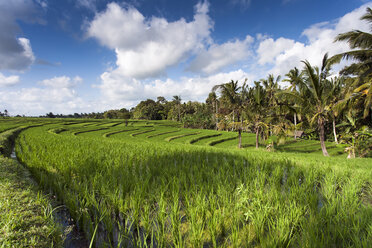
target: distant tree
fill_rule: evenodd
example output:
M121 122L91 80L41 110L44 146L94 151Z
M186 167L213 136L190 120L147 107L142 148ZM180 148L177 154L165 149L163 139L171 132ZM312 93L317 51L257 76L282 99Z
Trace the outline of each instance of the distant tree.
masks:
M295 95L298 95L298 89L297 89L302 83L303 78L302 77L302 73L295 67L296 68L292 69L284 76L288 77L282 81L287 82L291 83L290 84L290 87L288 88L289 92L290 92ZM294 138L296 141L297 129L297 117L299 108L299 104L298 106L296 99L293 99L292 103L293 102L294 103L292 107L293 112L294 126Z
M55 118L56 116L51 112L50 112L46 114L46 117L51 118Z
M157 103L153 100L152 99L148 99L145 101L141 101L134 109L133 114L133 118L138 119L156 120L160 120L162 119L161 112L163 109L162 105Z
M215 125L217 129L218 119L218 98L215 92L211 91L213 92L210 92L207 99L206 100L206 104L210 106L211 106L212 114L214 111L215 121Z
M259 147L259 135L264 132L267 128L267 124L264 122L267 117L268 107L268 101L266 96L266 92L264 88L261 84L261 82L254 82L255 86L248 90L248 101L245 108L245 112L248 118L248 121L253 124L253 129L256 135L256 149L260 148Z
M238 132L239 140L238 147L241 148L241 138L242 126L241 124L235 125L235 115L237 115L237 122L240 122L241 109L242 105L242 100L241 96L240 91L242 87L238 86L238 81L234 81L232 80L228 83L217 85L215 85L212 89L213 93L220 89L221 94L221 98L227 103L229 107L232 111L233 119L232 117L233 126L232 124L233 130L235 126L238 130Z
M175 103L178 109L178 121L182 120L181 119L181 100L182 102L181 96L180 96L174 95L176 96L173 96L172 102Z
M161 96L158 96L157 99L157 103L163 104L167 103L167 99L166 101L165 97Z

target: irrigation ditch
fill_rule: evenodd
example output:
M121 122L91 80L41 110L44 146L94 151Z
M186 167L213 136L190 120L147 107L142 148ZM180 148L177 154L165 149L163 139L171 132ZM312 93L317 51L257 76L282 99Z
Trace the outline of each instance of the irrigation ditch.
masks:
M62 204L53 192L49 193L44 190L40 190L45 197L50 200L51 204L53 208L52 213L54 221L62 228L63 236L63 248L84 248L89 247L89 243L84 234L78 227L75 220L71 216L66 206ZM31 127L22 127L14 129L13 132L9 132L9 135L5 135L4 139L0 140L1 144L0 155L11 158L12 159L22 166L25 170L29 171L27 167L22 163L18 159L15 150L15 142L17 137L20 132L26 129ZM32 178L31 178L33 184L37 185L39 189L43 188Z

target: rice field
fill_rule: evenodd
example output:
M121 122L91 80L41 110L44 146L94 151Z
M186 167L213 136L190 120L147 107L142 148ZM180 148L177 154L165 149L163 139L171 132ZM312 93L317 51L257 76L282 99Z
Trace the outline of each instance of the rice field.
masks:
M327 143L332 158L321 157L319 142L308 140L290 141L276 148L274 152L269 152L263 147L258 150L254 149L255 135L243 133L243 149L237 149L237 133L181 128L178 123L155 121L130 121L127 125L121 121L57 120L22 131L18 136L15 149L18 159L29 169L36 180L45 191L54 193L67 207L80 228L95 247L369 247L372 239L372 159L347 160L342 147Z

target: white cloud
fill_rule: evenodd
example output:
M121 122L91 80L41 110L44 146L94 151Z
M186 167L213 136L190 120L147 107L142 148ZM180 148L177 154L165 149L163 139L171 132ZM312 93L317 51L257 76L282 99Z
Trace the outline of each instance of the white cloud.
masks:
M72 88L76 86L77 84L82 82L82 78L78 76L77 76L72 79L70 77L64 76L60 76L62 77L54 77L50 79L46 79L39 82L39 84L45 86L53 88Z
M117 66L116 71L128 77L142 79L163 74L168 67L175 65L187 58L189 54L202 48L204 43L209 40L210 31L213 25L208 15L208 2L196 4L194 19L188 23L184 18L174 22L169 22L163 18L153 17L146 19L139 11L132 7L124 8L115 3L110 3L105 11L97 14L94 19L89 25L87 33L89 37L94 37L103 45L115 50L117 58L116 64Z
M195 60L192 62L188 68L188 70L195 72L201 72L207 74L215 73L225 66L235 63L244 59L252 53L250 47L254 39L250 36L248 34L244 40L237 40L227 42L220 45L216 44L212 44L208 49L203 51L199 53Z
M30 22L41 22L41 20L37 18L37 7L32 0L13 0L11 1L0 1L0 70L9 70L22 71L28 68L35 60L29 40L25 38L17 38L17 34L20 32L20 28L16 22L19 19Z
M93 111L95 109L92 104L85 101L78 95L74 87L83 80L79 77L71 78L66 76L62 76L44 80L38 83L44 87L39 87L23 88L16 90L0 90L0 101L5 108L12 114L38 115L47 113L48 112L69 114L70 113L89 110ZM7 77L10 82L14 81L18 82L18 76ZM0 74L0 83L2 80L2 74Z
M301 68L304 65L300 62L303 60L308 60L311 64L319 66L325 53L329 53L330 56L350 50L346 42L334 42L335 37L339 34L342 33L357 29L369 32L369 27L367 23L359 19L365 12L366 6L372 6L370 3L360 7L338 19L333 22L324 22L313 25L303 31L302 35L307 39L306 43L299 42L294 40L281 37L275 40L271 38L267 38L261 41L257 50L258 60L259 64L262 65L268 64L273 66L268 72L271 73L284 75L295 66Z
M15 85L19 83L19 76L14 76L16 75L6 77L6 76L1 73L0 74L0 87L14 86Z
M249 45L253 42L253 38L249 35L243 40L234 40L221 44L214 44L210 36L213 24L208 15L209 7L207 1L196 5L193 20L188 22L184 19L170 22L163 18L153 17L146 19L139 11L132 7L124 8L114 3L109 4L104 12L97 14L94 19L88 26L87 33L89 37L94 37L103 45L115 50L117 59L115 68L111 68L101 75L101 84L96 87L101 90L103 97L102 104L111 108L126 107L132 107L140 101L149 98L155 99L159 95L170 99L174 95L181 95L184 100L197 100L204 101L206 96L215 84L225 83L233 79L242 79L247 77L247 73L241 70L228 73L218 73L220 69L243 59L250 55ZM182 77L178 80L170 79L160 80L151 78L158 75L164 75L167 68L178 64L196 54L196 58L188 68L194 72L201 72L203 75L217 73L213 76Z
M45 11L48 7L48 3L47 0L36 0L36 1Z
M295 41L281 37L275 41L271 38L268 38L262 41L259 45L257 52L259 56L258 64L263 65L267 63L271 63L275 62L275 58L279 55L291 48L295 45Z
M121 106L127 107L131 107L140 101L149 98L154 99L158 96L163 96L170 100L175 95L181 95L181 98L186 101L191 100L205 101L206 97L214 85L219 84L226 83L233 79L242 81L246 78L253 78L242 70L238 70L227 73L220 73L206 77L183 77L178 80L174 80L169 78L165 80L140 81L132 78L125 78L121 75L116 73L105 73L101 75L102 83L99 87L103 93L105 104L112 106L117 108Z
M95 12L96 10L96 0L77 0L76 3L77 6L86 8Z

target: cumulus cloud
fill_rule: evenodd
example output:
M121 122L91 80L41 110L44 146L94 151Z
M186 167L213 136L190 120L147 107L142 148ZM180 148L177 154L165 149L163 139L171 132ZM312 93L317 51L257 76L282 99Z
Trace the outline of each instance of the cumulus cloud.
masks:
M355 10L332 22L324 22L313 25L303 31L302 35L306 38L307 42L304 43L282 37L275 40L271 38L266 38L261 41L257 50L258 61L260 65L273 65L269 72L271 73L284 75L295 66L302 67L301 60L307 60L314 65L320 65L323 55L328 52L330 56L350 50L346 42L334 42L335 37L341 33L356 29L367 31L369 31L369 27L367 23L359 19L365 12L366 7L368 6L372 7L372 5L369 3Z
M184 18L174 22L168 22L165 18L153 17L147 19L136 9L132 7L124 8L115 3L110 3L105 11L97 14L94 19L89 25L87 33L89 37L94 37L103 45L115 50L117 58L116 64L117 68L116 70L129 77L140 79L151 77L164 73L165 69L178 63L183 60L192 52L203 47L203 42L209 39L210 31L213 25L208 15L208 2L196 4L194 19L188 23Z
M0 1L0 70L10 70L21 71L28 68L33 63L35 59L29 40L22 37L17 39L17 35L20 31L20 28L15 21L19 19L21 20L31 22L41 22L43 20L37 19L38 7L32 0L13 0L11 1Z
M215 44L210 37L210 33L213 27L213 23L208 15L208 2L201 2L196 5L193 20L187 21L182 18L174 22L170 22L163 18L154 17L146 18L136 9L132 7L124 8L115 3L108 4L107 9L97 14L88 26L87 31L88 36L95 38L103 45L116 51L116 67L108 70L101 75L101 84L97 86L101 91L104 97L105 104L118 107L123 106L130 107L136 104L139 100L147 98L155 98L160 95L170 98L174 95L180 95L186 100L205 100L204 98L215 84L226 82L232 79L240 79L245 77L246 73L241 70L228 73L218 73L219 70L245 58L250 54L249 45L253 42L253 38L249 35L243 40L235 39L222 44ZM156 80L151 78L165 74L167 68L188 60L192 55L196 55L195 59L187 69L200 74L204 76L184 77L177 81L172 79ZM216 76L206 76L216 72Z
M204 50L197 55L196 59L192 62L188 68L188 70L195 72L201 72L205 74L209 74L214 73L218 71L222 68L226 66L234 63L244 59L252 53L250 46L254 40L251 36L247 35L244 40L239 40L229 41L220 45L216 44L212 44L208 49L209 50Z
M14 86L15 85L19 83L19 76L14 76L16 75L6 77L6 76L1 73L0 74L0 87Z
M163 96L170 99L175 95L181 95L182 99L187 100L204 101L206 97L214 85L228 82L233 79L242 81L246 78L252 77L242 70L238 70L227 73L220 73L206 77L183 77L178 80L169 79L163 80L142 81L131 78L124 78L123 76L116 73L105 73L101 75L102 83L99 87L102 90L106 104L111 104L115 103L116 108L122 106L131 107L139 101L147 98L156 99L157 96Z
M42 87L23 88L16 90L0 90L0 101L7 110L14 114L37 115L44 114L51 111L55 113L62 113L66 114L75 112L84 111L88 109L95 109L90 104L83 100L77 93L75 89L76 85L82 82L81 78L77 76L73 78L62 76L43 80L39 83ZM11 76L6 79L12 83L12 81L18 82L18 76ZM0 74L0 86L2 81L2 74Z
M75 77L71 79L71 78L66 76L62 76L60 77L54 77L50 79L46 79L39 82L39 85L41 85L53 88L70 88L68 89L75 87L77 84L82 82L82 78L78 76Z

